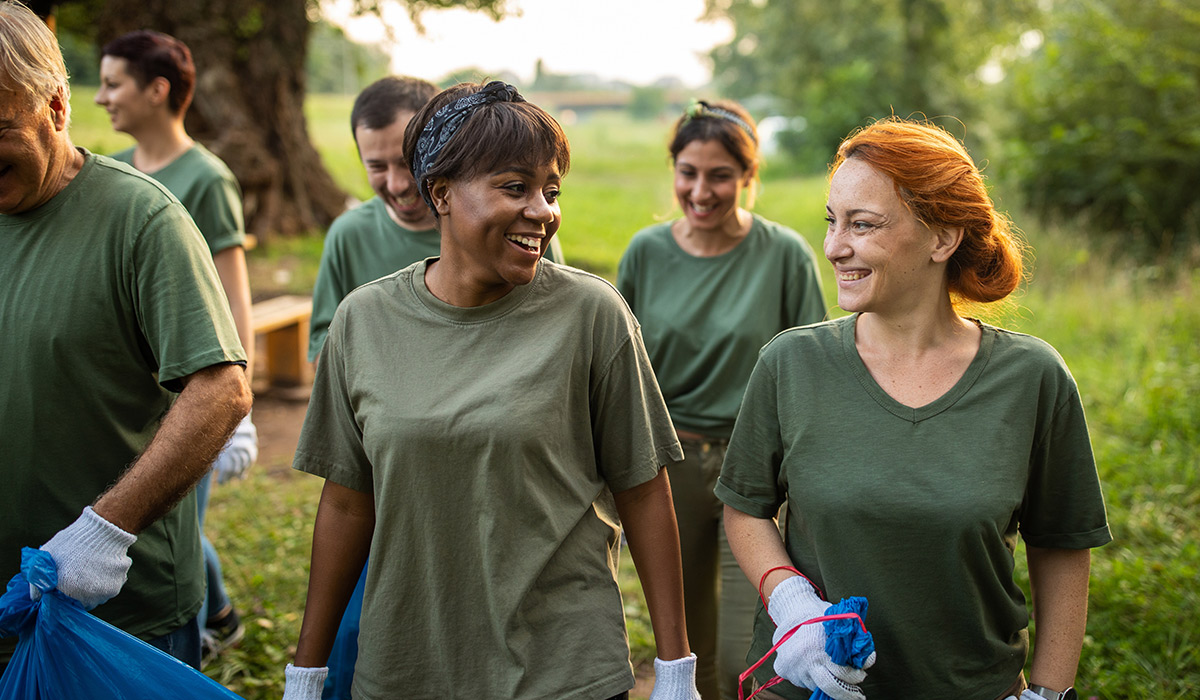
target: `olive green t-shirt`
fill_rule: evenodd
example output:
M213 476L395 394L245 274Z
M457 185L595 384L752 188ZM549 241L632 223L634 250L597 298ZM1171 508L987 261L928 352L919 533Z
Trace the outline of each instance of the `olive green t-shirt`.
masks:
M1024 664L1028 646L1026 600L1012 577L1018 532L1030 546L1076 549L1100 546L1112 540L1078 390L1063 360L1049 345L1033 337L982 324L980 349L960 380L943 397L915 410L894 400L874 381L855 349L855 316L783 332L764 348L747 390L715 493L725 504L758 518L772 518L787 497L786 546L793 564L824 589L830 601L856 595L869 599L866 623L873 635L878 657L861 689L872 700L996 698L1015 681ZM770 647L774 626L760 604L749 661L761 658ZM771 689L786 698L807 698L809 693L784 682ZM761 682L772 675L770 662L757 671Z
M323 351L294 466L374 496L376 520L367 575L354 686L355 698L392 698L401 687L406 697L535 698L607 698L633 687L620 593L615 579L620 527L611 494L644 483L682 455L631 313L611 284L589 273L543 261L532 282L483 307L459 308L440 302L424 285L427 260L355 289L339 306Z
M192 217L208 245L210 252L214 256L221 251L234 246L245 246L245 236L242 201L239 183L224 162L200 144L196 143L176 159L158 171L146 174L166 186L181 202ZM134 147L112 155L114 159L133 166Z
M0 394L0 514L0 576L6 581L20 569L20 547L38 547L80 515L146 447L184 377L215 364L246 361L208 250L185 209L163 186L111 159L86 153L83 168L64 190L38 209L0 219ZM133 564L121 593L93 613L136 636L153 638L174 630L196 615L205 587L194 496L190 497L141 533L129 552Z
M648 352L676 428L717 438L729 437L759 349L782 329L823 321L826 311L812 247L793 230L755 215L748 235L733 249L716 257L696 257L682 250L672 236L670 221L636 233L619 264L617 285L641 324Z
M440 233L435 229L411 230L401 227L388 215L386 204L378 196L373 198L339 216L330 227L326 237L314 289L308 355L309 361L315 361L321 352L333 315L342 299L358 286L395 272L411 264L440 254ZM555 236L544 258L557 262L564 262Z

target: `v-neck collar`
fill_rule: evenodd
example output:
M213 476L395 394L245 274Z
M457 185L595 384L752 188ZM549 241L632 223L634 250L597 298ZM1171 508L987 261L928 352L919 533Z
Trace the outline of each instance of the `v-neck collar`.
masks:
M853 314L846 322L849 327L842 335L844 352L854 374L864 389L877 404L897 417L915 424L939 414L955 405L969 390L981 375L990 358L995 338L994 330L989 325L970 319L980 327L981 334L979 347L975 356L962 375L951 388L935 400L922 406L914 408L899 402L886 392L873 378L858 352L856 345L857 321L859 314Z

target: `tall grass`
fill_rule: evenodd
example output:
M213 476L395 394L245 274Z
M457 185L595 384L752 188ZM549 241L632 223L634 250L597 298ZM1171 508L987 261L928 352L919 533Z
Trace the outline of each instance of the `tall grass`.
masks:
M1044 338L1059 350L1076 376L1085 404L1116 542L1094 551L1089 625L1077 684L1082 698L1200 698L1200 475L1200 309L1196 297L1200 273L1176 261L1148 267L1131 264L1116 250L1090 246L1082 232L1066 226L1044 227L1011 212L1026 232L1034 252L1032 278L1002 324ZM256 468L247 484L213 493L210 533L221 545L233 598L247 607L250 630L241 647L228 653L209 673L248 698L279 697L283 669L295 643L303 602L312 521L320 480L291 472L284 460ZM573 146L573 169L564 184L562 242L569 262L613 279L621 251L637 229L679 214L672 201L671 174L665 151L669 123L634 123L621 116L602 116L566 127ZM820 252L825 184L823 177L773 176L768 165L757 212L795 228ZM350 99L315 95L308 103L309 127L333 174L347 190L368 196L346 121ZM255 288L277 284L280 269L302 290L321 248L319 238L275 242L251 253ZM635 580L627 563L622 578L635 661L653 658L652 639ZM120 146L104 119L98 126L83 113L96 107L77 104L73 131L77 143L104 153ZM822 268L828 302L834 304L832 276ZM75 100L91 98L80 88Z

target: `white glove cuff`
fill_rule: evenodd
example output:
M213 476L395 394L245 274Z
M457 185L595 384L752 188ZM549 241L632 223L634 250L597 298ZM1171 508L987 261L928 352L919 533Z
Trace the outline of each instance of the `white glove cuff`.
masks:
M86 506L77 520L60 533L65 536L58 545L65 554L68 550L92 552L97 558L120 557L125 555L129 547L136 541L137 537L115 525L96 513L91 506ZM52 555L57 554L51 550Z
M285 687L284 700L301 700L309 698L320 698L328 671L328 667L297 667L289 663L285 670Z
M655 682L654 686L655 696L674 697L690 697L695 685L696 662L697 658L694 653L678 659L667 661L658 658L654 659Z
M824 614L829 605L817 595L811 583L802 576L794 576L785 579L775 587L768 601L768 613L778 627L791 626Z

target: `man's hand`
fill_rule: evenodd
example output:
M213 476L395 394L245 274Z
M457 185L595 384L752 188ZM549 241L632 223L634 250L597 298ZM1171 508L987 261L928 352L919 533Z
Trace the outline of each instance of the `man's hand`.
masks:
M76 521L56 534L40 548L51 555L57 567L58 582L57 589L66 595L79 601L85 609L92 609L118 594L127 579L127 574L132 562L127 553L128 548L136 541L136 537L104 519L88 505ZM39 599L42 592L31 585L31 599Z

